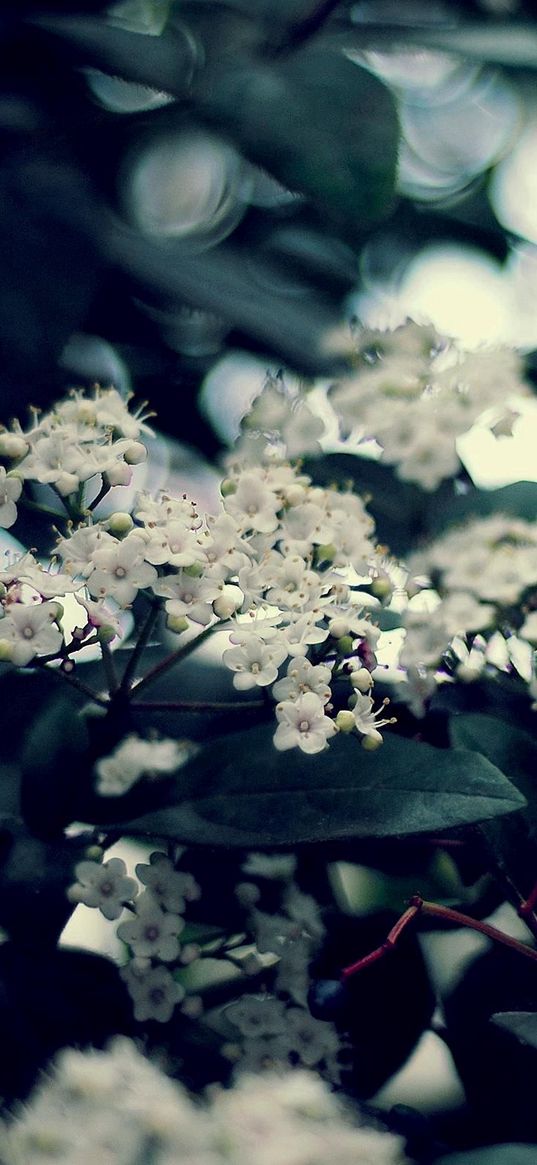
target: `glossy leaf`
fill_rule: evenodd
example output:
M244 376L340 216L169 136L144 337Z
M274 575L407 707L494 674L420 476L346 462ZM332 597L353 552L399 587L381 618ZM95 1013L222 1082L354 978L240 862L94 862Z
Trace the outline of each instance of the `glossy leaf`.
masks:
M535 828L537 824L537 788L535 780L537 769L537 740L528 732L501 719L477 712L453 716L450 723L450 734L453 745L473 750L485 757L508 777L521 791L528 800L527 815Z
M215 125L231 134L245 154L276 176L287 187L307 194L320 206L358 235L366 225L379 220L393 208L397 152L399 132L394 99L384 85L368 72L351 62L327 42L314 43L276 63L233 63L205 75L198 89L202 112Z
M272 745L273 725L264 725L211 744L178 775L174 805L125 823L125 832L174 838L183 842L262 847L357 837L365 838L417 834L467 824L516 810L524 804L524 798L486 758L464 750L442 750L391 734L376 753L364 753L355 737L339 737L325 752L309 758L297 749L282 755Z

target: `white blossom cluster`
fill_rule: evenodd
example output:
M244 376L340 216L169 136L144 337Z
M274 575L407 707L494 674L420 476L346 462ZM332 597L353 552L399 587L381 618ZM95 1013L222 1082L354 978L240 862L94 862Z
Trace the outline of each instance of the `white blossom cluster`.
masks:
M331 404L339 420L343 435L353 442L375 437L382 447L384 460L396 467L396 474L402 480L415 482L425 490L435 490L442 480L456 473L460 465L455 442L484 412L493 409L497 433L516 415L505 403L512 396L529 395L530 390L524 382L521 359L515 351L506 347L465 351L454 341L438 334L432 325L422 326L410 320L391 331L361 329L356 331L356 366L353 374L333 385L329 394Z
M125 793L144 776L156 777L173 773L189 759L197 749L193 742L184 740L178 741L169 738L146 740L133 732L124 738L111 754L102 757L95 763L96 787L97 793L102 796L120 796Z
M252 974L260 972L262 956L273 956L277 959L271 991L246 992L223 1010L233 1036L224 1049L235 1065L235 1075L267 1069L284 1068L294 1063L321 1072L325 1078L335 1083L340 1081L339 1055L343 1047L339 1033L333 1023L314 1018L309 1011L307 997L311 981L309 966L322 942L325 931L318 904L312 896L301 891L293 878L296 860L292 855L273 855L251 853L241 868L248 877L259 877L281 883L280 908L270 913L260 908L260 890L254 881L240 882L236 889L237 897L247 910L247 927L255 946L244 968Z
M188 872L177 870L169 856L157 850L150 855L149 864L140 863L135 866L136 879L127 875L125 862L119 858L112 858L107 861L83 860L75 866L76 882L69 887L67 895L71 902L99 909L107 920L122 918L117 928L118 938L129 947L131 957L120 972L132 999L134 1016L137 1021L155 1020L164 1023L169 1021L177 1004L183 1004L187 1014L192 1008L192 1000L185 1000L185 991L177 975L181 968L198 956L200 950L191 943L180 944L179 938L185 927L184 914L188 904L199 898L200 890L193 876ZM130 910L130 917L124 918L124 907Z
M537 610L534 605L534 591L537 586L537 525L509 515L494 514L484 518L471 518L465 525L453 527L409 557L407 561L411 576L410 587L420 588L419 600L411 600L403 617L407 634L399 662L409 671L410 691L418 699L420 683L424 697L434 689L433 675L450 643L457 678L466 683L477 678L487 666L516 672L531 684L533 677L533 659L537 638Z
M295 747L312 754L322 751L338 729L358 732L369 748L381 743L380 727L387 722L382 707L375 710L370 692L379 630L371 615L374 598L366 607L361 586L387 577L383 558L373 542L373 523L361 498L351 492L315 486L296 466L271 458L259 465L234 467L223 484L221 510L215 515L201 515L186 496L139 494L132 515L115 513L105 520L88 519L58 539L50 565L43 568L29 552L0 572L0 658L24 667L37 658L68 660L86 642L108 642L120 633L118 613L132 605L141 590L164 608L168 629L178 633L193 627L227 626L231 642L221 655L238 691L272 688L277 703L275 745L280 751ZM69 644L64 640L61 625L62 605L49 600L73 592L82 609L81 624ZM79 394L58 407L60 418L66 409L81 413L86 402L91 416L109 401L111 390L87 402ZM334 683L338 684L339 716L334 711Z
M34 412L33 424L25 431L18 422L14 422L11 430L0 431L0 457L12 463L8 473L5 468L0 468L0 527L9 528L16 520L16 504L25 481L51 486L63 498L78 494L88 480L98 475L110 486L129 484L132 472L131 467L146 459L146 450L139 438L142 433L150 431L139 411L134 414L128 411L128 402L113 388L103 389L96 387L92 398L76 390L66 399L58 403L47 413Z
M195 1102L180 1084L169 1079L127 1039L116 1038L106 1051L65 1049L57 1057L51 1072L43 1079L26 1105L0 1131L4 1165L91 1165L98 1159L109 1165L136 1165L145 1160L160 1165L239 1165L255 1160L260 1165L319 1165L402 1165L406 1162L401 1139L384 1130L359 1122L359 1114L346 1108L315 1074L304 1070L242 1077L231 1089L213 1088L204 1103Z

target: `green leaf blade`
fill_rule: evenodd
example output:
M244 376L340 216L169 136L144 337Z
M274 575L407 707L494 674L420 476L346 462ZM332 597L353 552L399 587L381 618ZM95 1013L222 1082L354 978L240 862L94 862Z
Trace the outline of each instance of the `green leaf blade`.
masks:
M520 809L526 801L516 788L486 758L461 749L445 750L390 735L377 753L364 753L355 738L339 737L326 752L310 758L296 751L282 755L272 745L272 726L264 725L211 744L179 774L173 804L125 824L125 832L173 838L187 843L267 848L355 838L377 838L435 832L472 823Z

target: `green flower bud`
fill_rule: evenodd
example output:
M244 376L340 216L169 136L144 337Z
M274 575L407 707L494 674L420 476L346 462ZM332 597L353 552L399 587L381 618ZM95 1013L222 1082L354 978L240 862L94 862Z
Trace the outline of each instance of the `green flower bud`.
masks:
M335 719L335 724L340 731L347 734L352 732L355 728L355 722L353 714L350 710L343 710L345 709L339 711Z
M188 566L183 568L183 573L189 577L196 578L200 578L203 574L203 564L196 562Z
M383 738L380 732L376 729L371 729L369 733L362 738L361 743L363 749L367 751L376 751L383 743Z
M24 457L28 451L29 447L23 437L14 433L4 432L0 434L0 456L8 458L17 459Z
M337 644L338 652L343 655L346 656L351 654L353 650L353 638L349 635L342 635L338 640Z
M189 621L184 616L168 615L166 622L168 629L175 633L179 634L185 631L189 628Z
M317 546L315 553L315 559L317 563L327 562L328 563L333 562L337 554L337 547L333 544L326 544Z
M92 861L101 862L104 855L104 851L102 847L96 844L94 844L87 847L85 851L85 860Z
M131 531L134 524L131 515L125 512L118 511L110 515L107 523L109 532L118 537L122 537Z
M97 633L97 637L100 642L106 644L110 643L115 637L116 633L112 627L108 625L103 625L98 628Z
M220 486L220 492L222 497L226 497L236 493L237 489L237 485L235 481L229 478L227 479L223 479Z

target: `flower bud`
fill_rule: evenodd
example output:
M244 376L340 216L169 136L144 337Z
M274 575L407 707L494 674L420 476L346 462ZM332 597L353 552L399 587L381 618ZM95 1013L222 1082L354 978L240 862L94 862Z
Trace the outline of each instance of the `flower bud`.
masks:
M361 668L356 671L352 672L349 677L350 682L353 688L363 694L367 694L373 686L373 680L371 674L367 668Z
M97 631L97 638L100 643L108 644L115 638L117 633L111 625L102 624Z
M53 601L51 604L50 613L51 621L58 622L63 618L64 612L64 608L63 604L58 601Z
M94 845L89 845L85 851L85 859L89 861L101 862L104 855L104 851L102 847L96 844L92 844Z
M333 544L325 544L317 546L315 553L315 558L317 563L326 562L328 563L333 562L337 554L337 547Z
M230 618L234 613L240 609L244 600L244 595L238 586L231 584L227 584L222 589L221 593L213 602L213 611L219 618L224 619Z
M184 616L172 615L168 615L166 622L166 625L169 630L175 633L179 634L187 630L190 625L188 620Z
M339 653L345 656L350 655L353 650L353 638L349 635L344 635L338 639L337 647Z
M223 498L234 494L237 490L237 484L234 480L227 478L229 479L223 479L220 486L220 493Z
M368 734L362 738L361 743L362 748L367 751L376 751L383 743L383 738L380 732L376 729L371 729Z
M393 586L389 579L384 575L380 575L373 579L370 587L372 595L379 599L383 599L391 595L393 591Z
M127 465L137 465L143 463L147 458L147 449L141 442L133 441L124 454L124 459Z
M26 441L20 436L14 433L6 432L0 433L0 456L15 459L23 458L28 451L29 447Z
M356 726L354 717L352 711L343 709L339 711L335 719L335 724L340 731L347 734L353 731Z
M125 512L118 511L110 515L107 523L109 532L117 537L122 537L131 531L134 524L131 515Z
M348 621L341 617L336 617L329 622L329 632L332 637L338 639L349 635L349 626Z
M183 568L183 574L193 578L200 578L203 574L203 565L198 562L194 562L188 566Z

